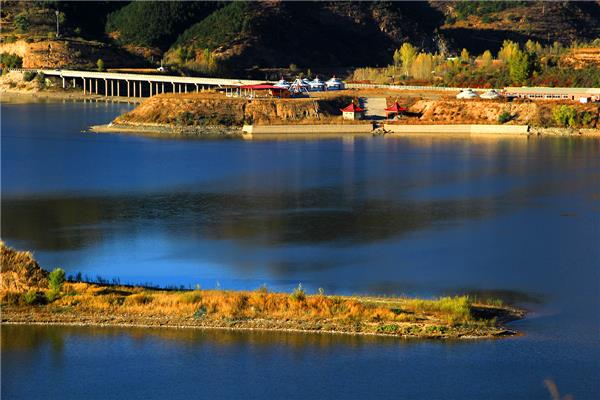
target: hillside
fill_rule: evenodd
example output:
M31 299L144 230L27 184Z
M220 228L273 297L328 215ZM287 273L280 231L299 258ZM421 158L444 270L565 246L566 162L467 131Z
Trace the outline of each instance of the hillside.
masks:
M203 74L228 74L276 68L295 70L383 66L391 63L394 51L405 41L423 50L451 55L465 48L472 54L481 54L486 48L496 53L506 38L522 44L529 39L545 44L557 41L567 45L600 37L600 0L583 2L501 1L488 2L470 1L393 2L385 1L361 2L336 1L310 2L263 1L259 2L159 2L53 1L43 2L1 0L2 43L6 44L21 40L48 46L50 38L55 39L57 12L60 25L60 40L95 46L102 45L123 60L120 66L139 65L142 57L147 65L156 65L162 57L176 69ZM50 65L58 67L95 65L97 52L77 49L73 53L80 52L82 56L69 56Z
M231 65L250 67L283 67L293 63L301 67L384 65L390 63L393 51L406 41L429 51L445 51L451 54L465 48L478 55L488 48L496 53L506 38L519 43L532 39L543 44L558 41L567 44L577 40L588 40L600 36L600 7L598 2L438 2L431 2L333 2L305 3L289 2L232 3L192 26L179 37L167 54L171 62L185 62L208 49L218 59ZM179 56L183 48L186 55L183 60Z

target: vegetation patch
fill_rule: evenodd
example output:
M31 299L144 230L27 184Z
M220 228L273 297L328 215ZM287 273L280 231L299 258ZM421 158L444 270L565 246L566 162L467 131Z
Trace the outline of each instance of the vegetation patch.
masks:
M122 325L129 324L266 329L280 330L327 331L438 338L470 336L489 337L510 333L498 323L524 317L522 312L511 308L476 303L466 296L428 299L329 296L322 293L308 294L300 284L290 294L269 292L264 286L252 291L200 290L166 290L120 285L67 281L62 270L57 268L52 272L42 288L3 289L18 287L11 282L16 277L7 271L24 270L17 265L8 266L2 270L3 288L1 295L4 321L106 323L109 314L111 323ZM2 250L16 262L15 251L2 245ZM30 313L34 305L37 312Z

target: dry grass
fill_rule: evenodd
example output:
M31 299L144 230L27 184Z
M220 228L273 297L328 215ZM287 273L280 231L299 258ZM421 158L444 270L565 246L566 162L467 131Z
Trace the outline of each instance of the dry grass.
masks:
M433 300L402 298L389 298L361 297L293 294L268 292L264 288L254 291L234 291L212 290L177 291L153 290L136 287L114 286L106 287L83 283L66 283L61 297L52 303L53 307L72 307L74 311L119 313L157 317L166 316L183 318L200 315L208 320L242 320L253 319L294 321L303 322L325 321L343 324L358 322L364 323L376 330L379 325L402 324L444 325L449 326L467 324L487 326L488 322L475 319L471 313L472 302L467 296L453 297L445 297Z
M118 285L97 284L81 282L65 282L60 290L49 291L47 279L36 286L19 286L14 284L17 272L45 277L45 273L28 253L15 251L3 245L3 289L0 293L4 321L96 323L142 324L180 326L229 327L272 329L320 330L353 333L387 334L426 337L490 336L501 334L505 331L497 325L495 317L500 314L519 317L518 312L492 303L481 312L481 305L474 305L467 296L447 297L431 300L404 298L391 298L340 296L330 296L323 293L308 296L300 285L291 294L270 292L264 287L251 291L204 290L183 291L165 290ZM30 270L20 268L24 264L30 266Z

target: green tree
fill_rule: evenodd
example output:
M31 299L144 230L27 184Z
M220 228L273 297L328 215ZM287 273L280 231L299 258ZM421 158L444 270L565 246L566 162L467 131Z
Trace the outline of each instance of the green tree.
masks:
M522 51L518 51L508 60L509 70L509 75L512 81L517 84L522 84L526 83L531 76L533 72L534 68L534 62L533 58L529 53Z
M28 14L23 12L23 13L18 14L14 19L14 23L18 30L22 33L26 33L28 30L30 26L30 22Z
M48 279L50 291L55 292L60 292L64 283L66 280L66 275L64 270L60 268L55 268L49 275Z
M403 70L404 75L408 76L412 66L413 61L416 59L417 53L416 48L406 41L399 49L400 54L400 58Z
M577 117L577 113L575 108L565 105L558 106L560 107L555 107L552 111L553 118L557 125L564 127L573 127L576 125Z

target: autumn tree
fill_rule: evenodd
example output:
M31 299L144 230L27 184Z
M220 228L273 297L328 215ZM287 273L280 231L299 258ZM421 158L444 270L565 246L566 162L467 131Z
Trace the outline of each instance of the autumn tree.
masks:
M480 58L481 62L481 67L485 68L489 68L492 64L493 62L493 58L492 54L490 50L486 50L481 56Z
M411 74L415 79L422 80L428 80L432 78L433 62L433 56L428 53L421 52L417 55L412 64L411 69Z
M499 50L497 59L507 62L516 54L520 51L519 46L518 44L509 40L505 40L501 49Z
M416 58L417 52L416 48L409 43L406 42L400 47L398 57L401 63L403 69L404 75L408 75L412 68L412 65Z
M461 52L460 57L461 62L468 63L469 63L470 59L470 55L467 49L465 48L463 48Z

